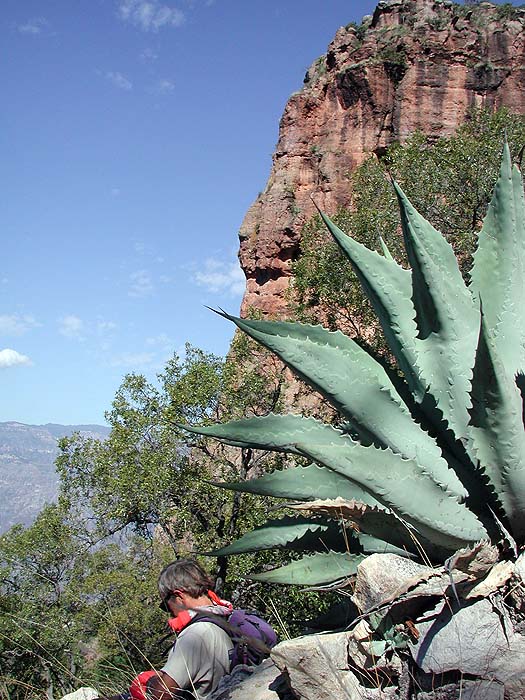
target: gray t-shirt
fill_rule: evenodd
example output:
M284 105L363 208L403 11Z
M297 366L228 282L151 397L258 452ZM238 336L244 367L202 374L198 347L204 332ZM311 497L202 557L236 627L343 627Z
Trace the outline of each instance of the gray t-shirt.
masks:
M166 664L161 670L177 682L180 688L194 692L198 700L204 700L216 687L223 676L229 673L230 667L229 651L233 648L233 644L228 634L216 624L205 621L201 621L191 624L182 630L170 652Z

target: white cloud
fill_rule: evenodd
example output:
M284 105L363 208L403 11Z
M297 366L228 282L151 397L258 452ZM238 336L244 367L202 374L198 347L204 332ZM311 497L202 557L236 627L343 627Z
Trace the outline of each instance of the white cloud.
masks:
M210 258L205 261L203 270L197 271L194 275L194 280L198 285L206 288L211 292L225 292L231 295L240 295L244 292L246 283L244 274L239 266L238 262L233 263L229 263L216 259Z
M128 295L135 298L148 296L152 294L154 290L154 287L150 276L148 270L138 270L130 275L131 286L128 292Z
M67 315L59 320L59 332L67 338L79 340L83 340L83 334L85 326L83 321L75 315Z
M29 315L23 315L13 314L11 315L0 315L0 334L5 335L12 335L17 336L22 334L39 325L33 317Z
M184 23L185 19L184 13L179 9L162 4L157 0L120 0L118 7L118 14L121 19L130 23L144 31L153 31L155 32L164 27L179 27Z
M175 346L175 342L165 333L160 333L158 335L146 338L146 345L153 349L156 349L164 357L168 357L172 355Z
M160 79L154 87L154 91L158 94L168 94L174 91L175 87L174 82L168 79Z
M30 358L10 348L6 348L0 351L0 368L6 368L14 366L18 366L22 365L29 366L33 364Z
M138 352L136 353L124 353L116 357L111 361L111 365L115 367L120 367L136 369L151 366L155 361L155 357L154 353L148 352Z
M97 330L99 334L104 334L109 333L117 329L117 324L112 321L107 321L101 320L97 322Z
M36 35L41 34L44 29L48 26L48 21L44 18L35 18L30 20L23 24L17 25L17 29L19 33L29 35Z
M149 48L145 48L141 53L140 55L140 59L145 62L153 62L157 60L158 59L158 55L153 49Z
M125 77L122 73L110 71L105 74L106 79L110 82L116 87L123 90L128 91L132 90L133 85L131 81Z

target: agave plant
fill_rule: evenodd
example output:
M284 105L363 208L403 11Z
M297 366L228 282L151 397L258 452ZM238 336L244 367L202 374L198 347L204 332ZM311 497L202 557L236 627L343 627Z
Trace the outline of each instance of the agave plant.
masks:
M367 553L388 551L412 555L421 553L438 562L457 549L485 539L494 542L507 556L525 544L525 434L524 430L525 300L525 207L521 177L505 145L500 175L481 231L468 287L464 282L450 244L417 212L396 182L404 240L411 270L398 266L383 243L383 255L368 249L338 229L328 217L320 213L330 232L348 258L376 312L398 370L386 368L349 337L317 326L236 318L222 313L243 331L279 356L298 376L327 399L343 419L337 427L306 416L273 414L204 427L184 427L230 445L291 453L313 462L307 466L296 466L241 483L221 484L226 488L298 501L300 513L267 523L213 554L226 555L279 547L310 553L287 565L252 577L273 582L319 585L347 580Z

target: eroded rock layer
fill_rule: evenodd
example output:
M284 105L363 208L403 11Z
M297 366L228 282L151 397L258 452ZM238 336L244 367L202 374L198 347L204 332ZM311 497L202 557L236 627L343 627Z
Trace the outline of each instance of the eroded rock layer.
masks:
M351 204L349 173L371 153L378 154L396 139L402 141L417 130L436 137L452 134L473 106L496 108L504 105L519 113L525 113L525 9L483 3L473 6L461 6L445 1L423 0L386 0L378 4L373 16L364 18L361 26L349 25L338 30L325 55L316 60L306 74L303 90L291 96L283 114L271 173L265 189L247 212L240 231L240 262L248 280L241 311L245 315L251 306L266 315L286 315L286 294L291 272L291 263L298 255L301 229L314 213L313 199L328 214Z

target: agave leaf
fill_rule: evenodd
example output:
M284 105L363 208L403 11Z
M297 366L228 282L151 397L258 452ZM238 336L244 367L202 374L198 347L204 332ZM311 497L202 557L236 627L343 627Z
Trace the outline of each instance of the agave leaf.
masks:
M433 272L438 279L444 279L449 269L451 279L447 286L454 298L439 305L440 333L432 333L424 339L418 336L418 329L414 320L416 316L412 295L423 294L425 276L416 270L413 293L410 272L354 241L337 228L324 214L320 213L333 236L350 260L367 295L373 304L388 342L419 409L411 412L422 416L435 433L440 435L446 459L471 497L476 514L486 522L493 518L483 510L487 496L483 482L475 476L467 435L470 377L474 359L475 335L471 329L478 327L479 315L459 275L456 263L452 263L450 250L445 242L443 251L434 239L439 233L424 221L398 188L400 200L405 209L403 219L406 236L422 261L428 258L426 250L442 252L445 262L436 263ZM451 320L462 309L466 309L467 317L464 330L459 320ZM458 439L462 441L464 454L456 458ZM425 304L421 300L418 320L421 325ZM449 482L444 482L456 495L460 491ZM438 477L444 472L424 465ZM432 309L440 301L432 297ZM431 282L430 271L424 270ZM426 267L431 268L434 264L431 260ZM432 325L427 320L426 331ZM467 347L469 337L471 346Z
M412 270L412 299L416 313L416 320L419 338L424 339L433 334L440 334L454 342L468 330L475 337L477 330L477 313L471 297L464 283L453 249L443 236L415 209L398 184L393 182L399 203L405 246Z
M473 366L476 341L479 325L479 313L463 281L454 252L444 237L417 212L399 186L394 183L400 207L402 227L408 256L412 267L412 296L418 329L418 338L415 349L416 361L421 380L428 386L428 391L434 398L448 425L453 431L457 439L466 439L469 415L467 410L471 371Z
M286 516L278 520L271 520L247 533L229 545L222 548L205 554L211 556L226 556L230 555L276 548L284 548L299 551L316 551L323 550L346 551L347 541L351 547L350 551L357 551L362 552L358 538L354 536L345 541L340 525L336 522L330 521L315 520L310 518Z
M522 311L525 295L525 206L522 180L518 169L512 166L509 148L505 143L503 154L500 175L479 236L478 248L474 256L470 288L474 296L481 298L487 327L493 331L495 348L510 377L525 370L525 316Z
M304 450L305 456L319 461L340 473L345 474L369 488L377 499L414 527L426 538L445 548L457 548L461 542L469 542L487 538L487 532L474 513L441 489L422 469L414 460L404 460L389 450L379 450L354 444L350 447L344 444L344 439L337 442L328 440L315 444L307 444L297 443L297 447Z
M406 552L417 553L433 561L441 561L451 552L447 549L438 547L407 523L394 515L392 511L373 507L352 500L348 501L342 498L338 498L330 500L315 500L310 502L289 505L294 511L306 511L316 514L320 514L335 518L342 518L350 522L362 533L366 533L379 542L387 542L398 551L388 550L394 553ZM360 534L360 539L367 552L363 539L363 534Z
M305 467L297 466L272 472L255 479L245 481L224 483L215 483L214 485L231 490L294 500L311 500L317 498L334 498L338 496L347 499L354 499L370 506L380 506L379 502L368 492L338 473L315 464L311 464Z
M405 405L401 400L383 367L355 342L340 332L330 332L321 327L295 323L245 320L225 314L221 314L236 324L238 328L275 353L305 381L322 394L345 417L364 444L373 444L378 447L389 447L403 457L417 460L436 482L459 498L466 497L466 491L454 471L449 468L434 440L414 421ZM468 397L468 381L463 389ZM465 424L468 417L465 410Z
M417 329L414 319L415 312L411 298L411 276L409 271L404 269L393 260L383 256L352 239L337 227L323 212L318 212L335 240L343 252L348 258L367 296L371 301L382 327L387 342L398 362L399 367L405 376L413 394L420 403L424 400L426 389L418 376L415 349L415 342L417 335Z
M356 574L358 564L366 557L362 555L355 555L344 553L329 552L312 555L308 555L285 566L260 574L250 575L251 579L273 583L315 586L338 581L342 582Z
M380 235L379 238L381 247L384 257L391 261L394 261L394 259L388 248L386 243L383 238Z
M407 551L392 545L381 539L349 529L345 529L340 523L333 520L314 520L310 518L286 516L278 520L271 520L249 532L229 545L213 551L202 553L208 556L225 556L271 549L276 548L282 548L294 551L324 551L347 552L355 554L370 553L392 553L402 556L407 556Z
M313 460L339 473L368 491L378 500L410 523L425 536L444 547L457 548L471 542L486 538L486 531L474 514L442 489L414 460L404 459L389 449L378 449L361 445L339 431L314 419L291 415L270 415L199 428L187 427L190 431L214 437L226 443L233 441L248 447L295 453Z
M432 361L424 355L426 349L418 337L418 330L415 320L416 312L412 299L411 272L402 268L394 261L371 250L344 234L325 214L319 213L344 254L348 257L365 293L370 300L382 327L385 338L404 376L415 401L426 421L435 431L444 433L443 414L429 388L432 381ZM421 361L424 371L419 367ZM445 436L450 443L449 436Z
M359 541L361 549L365 554L382 553L396 554L398 556L409 558L413 558L413 553L405 548L398 547L381 538L374 537L371 535L364 533L358 533L353 536ZM347 547L347 551L355 551L351 548Z
M494 496L501 505L515 536L521 539L525 534L525 513L523 507L525 500L525 434L523 428L523 403L521 393L513 377L509 375L496 349L496 343L482 321L472 385L471 434L474 449L480 461L480 469L488 478L494 490Z

